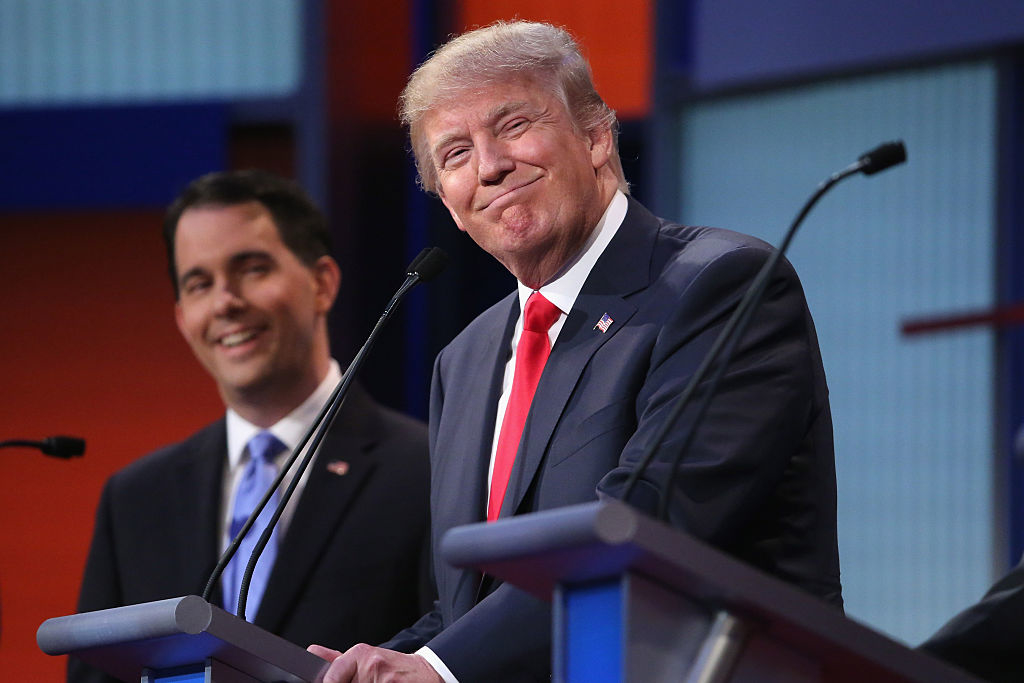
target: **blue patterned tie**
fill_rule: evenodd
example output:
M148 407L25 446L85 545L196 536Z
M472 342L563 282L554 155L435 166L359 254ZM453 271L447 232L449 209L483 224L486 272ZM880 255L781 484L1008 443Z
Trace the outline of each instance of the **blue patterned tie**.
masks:
M236 492L229 533L229 537L233 539L241 529L277 475L278 469L273 457L288 447L267 430L255 435L248 443L249 460L240 479ZM223 574L223 604L228 611L236 613L238 594L242 577L255 544L265 529L279 500L276 492L247 534ZM247 600L245 618L251 621L257 610L267 585L268 580L277 552L277 530L275 529L257 564L250 583Z

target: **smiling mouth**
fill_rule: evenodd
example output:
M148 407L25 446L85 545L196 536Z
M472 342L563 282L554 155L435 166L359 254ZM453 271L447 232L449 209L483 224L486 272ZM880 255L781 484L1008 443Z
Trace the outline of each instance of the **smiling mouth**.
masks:
M253 328L244 330L225 335L218 339L218 344L226 348L233 348L241 345L255 338L261 330Z
M483 204L478 210L483 211L520 190L530 185L539 180L539 176L538 178L534 178L503 191Z

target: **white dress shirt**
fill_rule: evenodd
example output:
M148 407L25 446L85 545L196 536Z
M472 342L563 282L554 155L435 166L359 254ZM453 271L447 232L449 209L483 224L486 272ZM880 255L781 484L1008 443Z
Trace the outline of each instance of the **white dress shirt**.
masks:
M228 537L236 490L248 459L247 444L258 433L264 430L246 420L229 408L226 413L227 443L228 456L222 480L220 527L221 551L227 548L232 539ZM279 469L297 446L327 401L341 377L340 366L332 359L327 375L309 397L299 406L267 430L288 447L274 458ZM300 479L295 491L284 510L278 524L280 537L283 538L310 473L308 468ZM286 489L294 477L293 470L282 481L282 490Z

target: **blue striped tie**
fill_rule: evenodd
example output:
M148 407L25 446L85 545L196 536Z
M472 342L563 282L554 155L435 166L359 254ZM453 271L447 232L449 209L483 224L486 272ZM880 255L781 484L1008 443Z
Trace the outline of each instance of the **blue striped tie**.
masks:
M237 487L228 537L233 539L241 529L279 472L273 458L287 447L269 431L263 431L254 436L248 444L249 459ZM278 493L273 496L246 535L223 575L223 604L228 611L236 612L238 594L242 577L255 544L267 526L278 501ZM277 552L277 530L275 529L257 564L250 583L246 606L246 619L252 621L265 591Z

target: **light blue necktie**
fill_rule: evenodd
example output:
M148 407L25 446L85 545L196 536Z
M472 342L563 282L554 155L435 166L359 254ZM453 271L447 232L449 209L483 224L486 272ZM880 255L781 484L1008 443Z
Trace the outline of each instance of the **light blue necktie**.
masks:
M249 460L240 479L236 492L229 533L232 540L241 529L277 475L278 469L273 458L287 447L269 431L263 431L254 436L248 443ZM257 541L266 528L278 501L278 495L276 491L241 543L237 552L223 573L222 586L224 608L233 613L237 612L237 602L241 579ZM277 552L277 529L275 529L257 564L249 586L246 607L246 619L251 621L256 613L265 590Z

